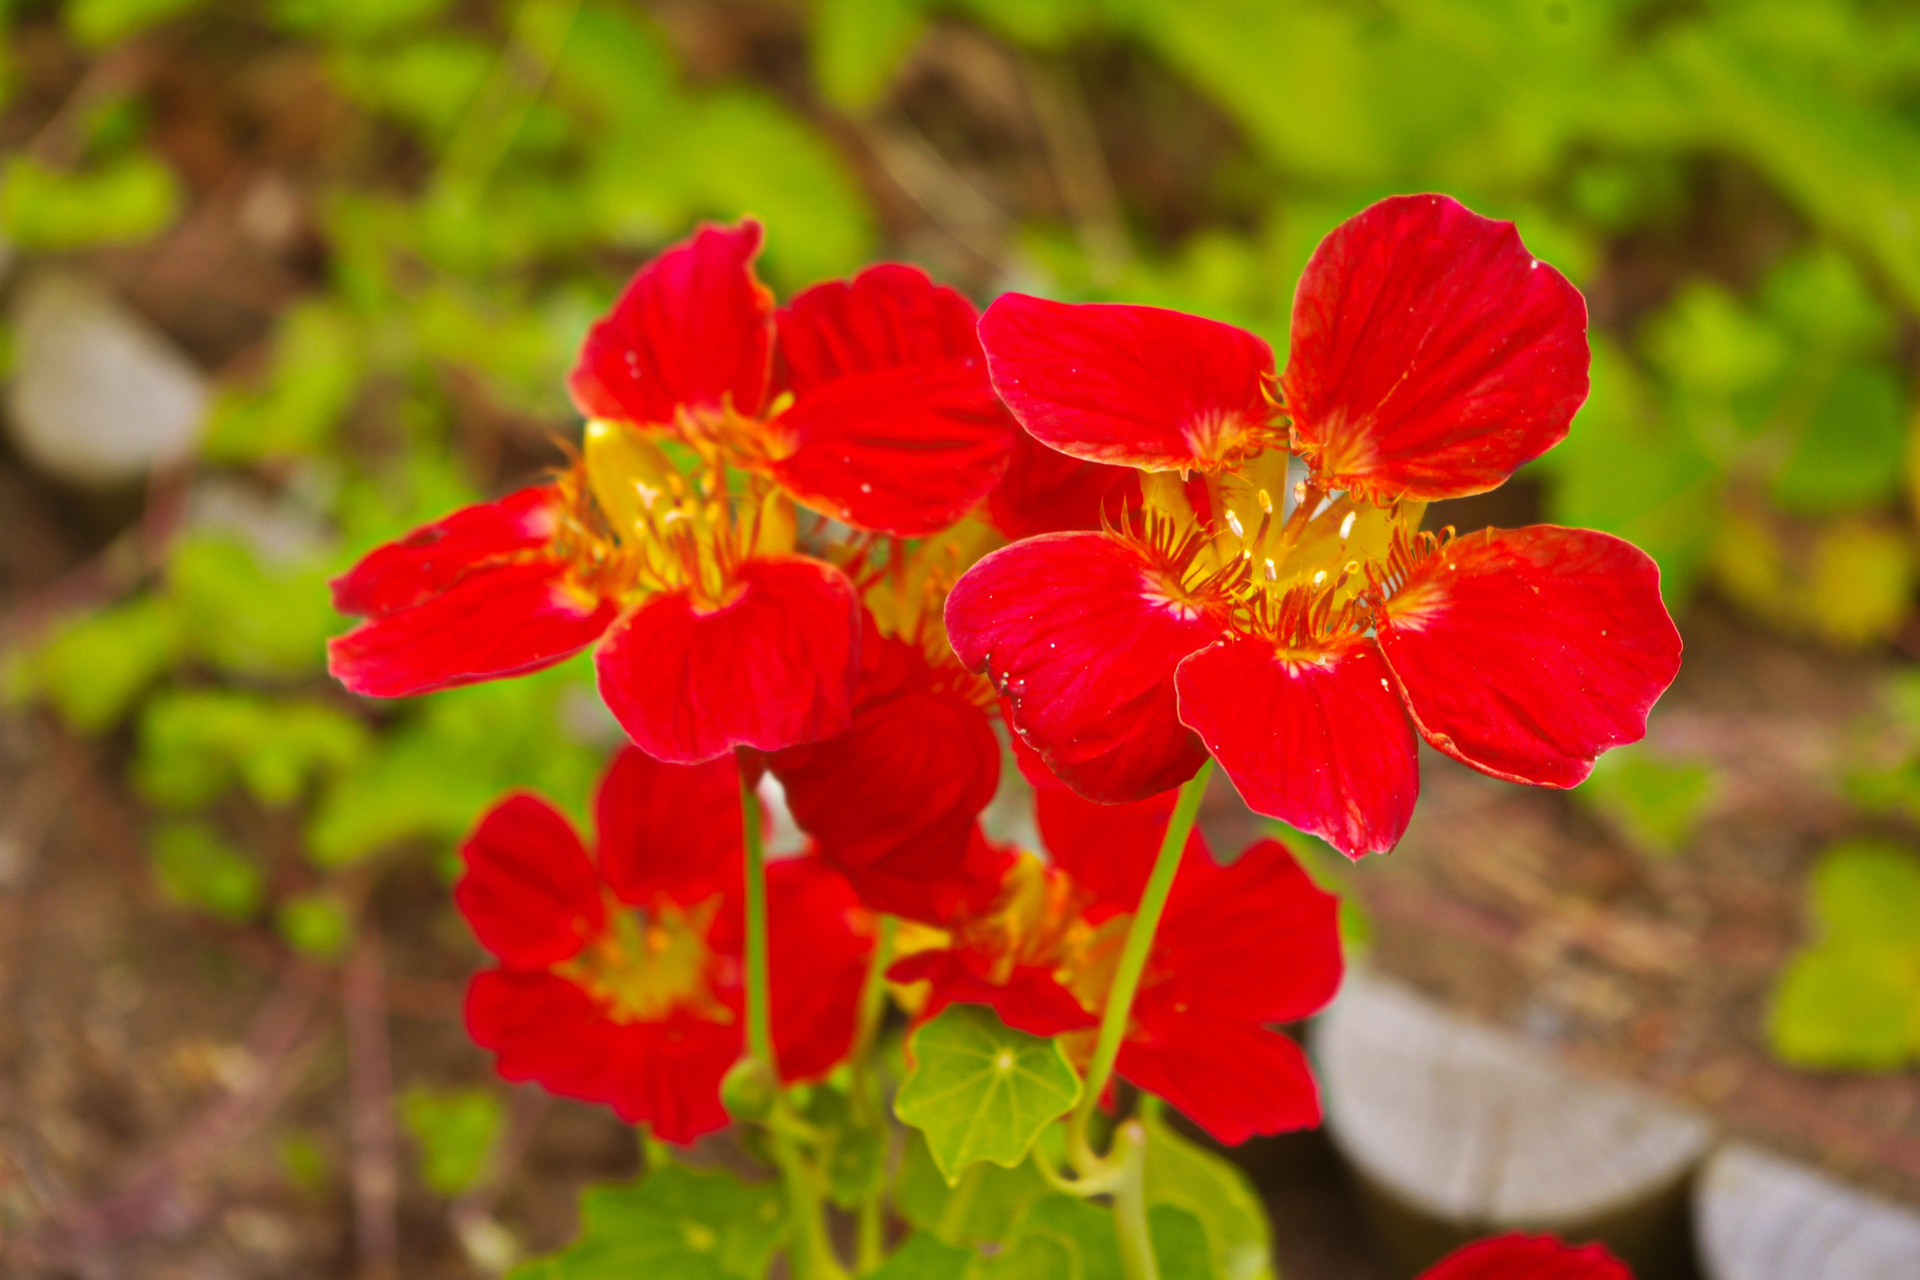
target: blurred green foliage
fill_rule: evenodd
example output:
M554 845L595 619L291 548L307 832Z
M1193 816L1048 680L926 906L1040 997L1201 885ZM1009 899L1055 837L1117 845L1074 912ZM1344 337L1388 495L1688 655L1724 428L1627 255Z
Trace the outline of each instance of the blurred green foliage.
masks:
M1877 840L1854 840L1831 847L1822 857L1812 880L1813 940L1787 966L1776 989L1769 1029L1775 1053L1790 1063L1815 1068L1892 1070L1920 1058L1920 933L1913 925L1920 916L1920 858L1911 849Z
M503 1109L497 1094L484 1088L441 1090L414 1085L400 1096L400 1116L418 1151L421 1180L432 1190L450 1198L469 1188L481 1174L503 1119Z

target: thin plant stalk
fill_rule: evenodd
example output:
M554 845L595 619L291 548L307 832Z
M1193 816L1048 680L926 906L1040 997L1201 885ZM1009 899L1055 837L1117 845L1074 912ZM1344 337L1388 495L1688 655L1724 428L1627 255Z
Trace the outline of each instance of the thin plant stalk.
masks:
M769 975L766 872L760 799L744 767L739 774L745 860L745 921L744 974L747 1054L764 1067L775 1086L773 1109L768 1125L769 1147L784 1179L792 1228L789 1263L797 1280L844 1280L845 1272L835 1257L825 1228L823 1200L815 1171L806 1164L792 1137L791 1109L784 1091L778 1087L778 1067L771 1026Z
M1138 1119L1129 1119L1120 1125L1115 1137L1111 1157L1118 1169L1118 1178L1112 1194L1116 1227L1120 1245L1123 1274L1127 1280L1161 1280L1150 1234L1145 1180L1146 1130Z
M1083 1094L1069 1127L1069 1151L1082 1177L1093 1175L1105 1162L1093 1152L1087 1140L1088 1123L1109 1082L1129 1023L1133 1002L1188 839L1197 819L1200 805L1213 770L1211 758L1181 788L1152 869L1129 928L1104 1009L1093 1054L1085 1077Z

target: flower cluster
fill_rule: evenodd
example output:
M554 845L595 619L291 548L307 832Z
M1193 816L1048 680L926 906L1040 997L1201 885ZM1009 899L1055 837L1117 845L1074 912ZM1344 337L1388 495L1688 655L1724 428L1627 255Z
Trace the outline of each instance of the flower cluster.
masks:
M1406 828L1418 790L1416 738L1483 772L1513 781L1568 788L1583 780L1600 751L1640 738L1649 708L1678 672L1681 642L1659 598L1657 568L1643 552L1608 534L1544 526L1456 535L1421 528L1427 503L1487 491L1560 440L1588 390L1584 300L1558 273L1527 253L1511 225L1480 218L1444 196L1386 199L1332 232L1312 256L1295 295L1289 363L1279 377L1266 342L1229 325L1152 307L1068 304L1008 293L990 307L980 328L994 385L1026 431L1043 444L1087 462L1136 468L1139 495L1100 530L1033 536L984 558L953 590L946 618L956 652L1008 696L1011 724L1073 788L1101 803L1134 801L1179 784L1211 754L1254 809L1320 835L1351 856L1392 848Z
M1168 1101L1222 1143L1318 1123L1318 1094L1304 1054L1277 1026L1309 1017L1333 997L1343 971L1333 901L1272 838L1221 864L1192 824L1208 758L1217 759L1250 805L1358 855L1394 845L1415 803L1417 740L1510 781L1571 787L1603 749L1638 738L1681 653L1648 557L1608 535L1546 526L1465 534L1422 528L1428 502L1486 491L1561 438L1586 392L1585 304L1512 231L1438 196L1385 200L1328 236L1299 284L1286 372L1254 334L1169 310L1003 296L979 320L966 298L899 264L809 288L780 309L753 274L759 226L707 227L646 265L589 334L569 386L587 425L571 465L544 483L452 514L372 553L334 585L339 609L366 620L332 644L332 670L353 691L393 697L530 672L592 646L601 696L630 739L598 787L593 849L547 800L513 794L487 813L465 845L456 902L496 964L471 980L467 1025L506 1077L597 1102L677 1145L726 1126L734 1064L768 1068L764 1151L782 1168L795 1271L836 1275L826 1230L806 1217L850 1149L785 1086L833 1077L870 1122L888 998L910 1031L957 1005L982 1006L1085 1082L1070 1125L1075 1194L1127 1196L1139 1136L1114 1081ZM1464 1252L1433 1276L1612 1275L1601 1256L1516 1238ZM1031 789L1040 849L1005 842L983 825L1009 750ZM775 781L806 848L765 863L757 796ZM1103 1103L1123 1116L1105 1158L1088 1145L1088 1111Z

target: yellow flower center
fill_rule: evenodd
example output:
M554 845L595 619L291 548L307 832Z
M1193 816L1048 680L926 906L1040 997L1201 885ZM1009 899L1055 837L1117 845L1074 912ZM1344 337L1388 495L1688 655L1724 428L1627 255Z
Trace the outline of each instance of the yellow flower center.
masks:
M716 895L690 907L665 901L645 910L610 901L607 927L575 956L554 967L554 972L581 987L618 1023L659 1021L680 1010L713 1022L731 1023L733 1012L715 997L711 982L715 958L705 939L722 900Z

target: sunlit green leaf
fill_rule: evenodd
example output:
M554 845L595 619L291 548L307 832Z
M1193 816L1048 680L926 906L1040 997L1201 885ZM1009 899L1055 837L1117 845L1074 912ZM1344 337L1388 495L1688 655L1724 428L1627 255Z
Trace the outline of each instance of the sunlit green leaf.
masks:
M785 1210L780 1189L775 1183L743 1184L727 1173L696 1171L669 1164L628 1185L592 1187L581 1198L581 1235L558 1255L527 1264L512 1273L513 1280L628 1280L642 1276L673 1280L762 1280L769 1256L785 1231Z
M369 735L360 722L331 707L311 702L279 701L240 692L219 690L171 690L156 697L142 713L140 753L134 769L134 779L146 797L166 807L185 809L207 805L237 779L266 804L290 803L316 777L338 773L353 764L370 745Z
M167 571L169 592L178 603L191 647L216 668L238 674L267 677L293 677L316 671L325 664L325 639L347 625L332 609L325 567L317 563L267 564L236 536L206 532L181 539L174 548Z
M1814 547L1809 602L1814 627L1823 638L1840 645L1858 645L1892 636L1908 613L1914 573L1912 542L1905 530L1890 522L1851 519L1835 521L1821 529Z
M110 44L178 15L199 4L203 0L69 0L62 12L69 28L80 43L96 48Z
M1920 961L1911 948L1835 941L1804 951L1788 965L1776 990L1768 1029L1775 1055L1794 1065L1825 1069L1890 1070L1899 1067L1920 1052Z
M828 97L843 108L856 109L871 105L881 95L894 69L913 44L923 25L927 5L921 0L815 0L810 33L815 74Z
M1006 1027L992 1009L983 1005L953 1004L913 1033L910 1043L912 1065L894 1103L899 1119L922 1130L933 1158L951 1184L973 1162L988 1161L1010 1168L1022 1163L1043 1126L1072 1108L1079 1098L1081 1083L1056 1042Z
M150 841L155 872L164 891L175 900L229 920L244 920L256 914L264 897L265 879L260 867L207 826L199 823L175 823L159 828Z
M271 9L276 21L291 30L327 41L355 41L377 37L434 16L447 7L448 0L274 0Z
M1813 874L1812 893L1816 912L1831 937L1852 942L1906 946L1920 957L1920 853L1885 840L1869 839L1847 840L1825 851Z
M137 243L155 236L175 220L181 201L178 184L170 168L146 152L133 152L91 169L70 172L50 168L30 156L15 154L0 170L0 230L20 248L61 251L100 245Z
M179 609L165 599L147 596L63 623L40 647L13 663L7 672L10 698L46 697L72 727L87 733L102 731L118 721L140 695L176 660L184 639Z
M1149 1210L1149 1234L1162 1280L1219 1280L1221 1273L1217 1270L1207 1231L1200 1218L1185 1208L1164 1203L1152 1205ZM1271 1268L1248 1274L1272 1276Z
M467 1189L482 1172L502 1120L502 1108L496 1092L482 1088L436 1090L417 1085L405 1091L400 1100L400 1116L419 1150L421 1181L440 1195L452 1197Z
M248 391L230 387L216 404L202 450L210 459L247 462L259 458L309 454L326 445L357 391L364 371L361 333L341 308L317 302L296 305L282 317L276 338L274 359L263 386Z
M1270 1230L1264 1207L1248 1176L1237 1167L1176 1133L1156 1105L1142 1116L1149 1136L1146 1157L1146 1194L1151 1205L1185 1211L1204 1233L1204 1255L1211 1260L1211 1274L1222 1280L1270 1280L1273 1275ZM1153 1223L1157 1246L1161 1239L1161 1223ZM1184 1250L1162 1249L1162 1253L1178 1253ZM1175 1222L1168 1231L1182 1229Z

